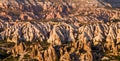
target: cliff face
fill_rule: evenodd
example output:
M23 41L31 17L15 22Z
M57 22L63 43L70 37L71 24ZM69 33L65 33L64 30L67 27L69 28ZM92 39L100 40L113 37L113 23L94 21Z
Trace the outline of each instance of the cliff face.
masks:
M119 0L86 0L88 1L80 0L51 0L3 0L5 1L0 0L0 61L7 61L5 60L11 61L9 60L16 61L66 61L91 61L112 60L119 60L120 52L120 13L119 4ZM112 7L118 7L114 9Z

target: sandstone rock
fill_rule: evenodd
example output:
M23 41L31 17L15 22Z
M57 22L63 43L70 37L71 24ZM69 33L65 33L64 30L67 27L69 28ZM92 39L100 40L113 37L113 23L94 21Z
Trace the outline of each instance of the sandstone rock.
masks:
M109 58L107 57L103 57L102 60L109 60Z
M66 53L60 58L60 61L71 61L71 60L70 56L68 52L64 52Z
M62 25L58 26L56 24L53 28L53 29L50 34L51 35L49 39L48 38L48 42L53 44L56 45L61 45L62 43L66 43L70 41L74 41L72 30L70 31L68 31L72 28L70 26L66 25ZM66 28L66 29L65 30L65 28ZM54 37L54 38L53 39L53 37Z
M25 43L21 43L18 45L16 44L12 50L13 55L16 56L19 54L22 56L24 56L23 52L24 54L25 52L25 48L26 48L24 44Z
M56 61L57 60L56 56L57 57L54 49L51 45L48 49L48 50L45 51L44 54L45 61Z
M120 37L119 33L120 33L119 27L120 23L119 24L120 8L112 9L112 7L118 7L119 5L119 1L114 1L104 0L106 1L100 0L93 0L95 1L89 0L90 1L84 0L86 1L78 0L75 1L71 0L62 1L56 0L57 1L45 0L10 0L0 0L0 49L2 50L9 51L11 54L6 53L5 59L2 60L7 60L9 56L12 60L11 56L12 57L17 60L22 61L30 61L34 60L43 61L98 61L106 59L110 60L108 59L110 58L106 58L107 55L116 57L119 56L120 44L119 46L120 40L119 42ZM2 54L4 53L0 51L0 61L1 59L1 52ZM107 7L105 6L109 7L109 9L104 8L103 7ZM102 7L102 8L95 8L97 7ZM12 45L13 42L16 45ZM82 8L82 7L86 7L87 8ZM115 4L112 3L117 3Z
M13 42L16 44L14 48L12 48L12 52L16 57L19 53L20 55L20 60L24 60L24 55L29 54L32 58L30 59L45 60L49 60L53 61L58 60L77 60L87 60L91 61L96 59L96 57L102 57L102 53L108 51L109 51L116 56L118 55L119 51L118 52L119 48L119 29L118 27L119 23L115 24L113 23L109 25L106 25L106 23L102 23L83 25L76 27L72 23L72 25L68 23L62 23L64 22L59 23L49 22L44 23L40 22L24 22L2 23L1 21L1 28L5 28L6 29L1 32L0 31L1 40L6 40L7 38L7 42ZM45 41L51 44L46 50L42 50L45 49L39 43L43 42ZM26 49L31 49L31 52L29 53L28 50ZM77 58L73 59L75 57L73 57L74 55L78 57ZM75 33L79 34L78 35L77 34L75 38ZM57 51L55 47L58 46ZM29 42L27 46L26 42ZM36 42L37 42L37 44L33 44ZM30 45L29 43L34 43ZM97 54L95 53L100 52ZM76 59L78 58L79 56L79 59ZM64 52L66 51L67 53ZM20 54L23 53L25 54ZM66 59L63 58L65 57ZM75 30L76 29L78 30Z

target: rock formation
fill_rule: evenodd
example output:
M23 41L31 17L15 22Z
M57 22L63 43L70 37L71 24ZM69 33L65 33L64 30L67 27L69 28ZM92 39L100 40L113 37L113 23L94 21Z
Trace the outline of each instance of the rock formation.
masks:
M56 1L50 0L6 0L2 1L0 0L0 61L11 61L9 60L16 61L87 61L116 60L120 60L119 56L120 54L120 10L118 5L119 1L114 1L112 2L108 0L98 0L90 1L92 0L86 1L78 0L72 1L74 0L54 0ZM80 3L83 2L82 4Z

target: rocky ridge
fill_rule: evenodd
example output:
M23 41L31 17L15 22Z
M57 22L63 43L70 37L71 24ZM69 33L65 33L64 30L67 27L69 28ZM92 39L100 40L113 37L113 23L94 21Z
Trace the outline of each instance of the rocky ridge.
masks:
M2 42L13 43L15 43L13 47L11 47L11 49L7 48L7 46L5 50L12 54L12 56L19 57L19 60L29 60L30 58L40 60L46 61L49 60L54 61L58 60L63 61L69 61L74 60L72 61L90 60L88 61L97 60L102 60L103 57L108 55L112 56L119 56L119 42L120 44L119 38L120 40L119 36L120 30L119 32L120 25L119 27L120 23L119 22L107 23L97 23L91 24L81 25L78 22L79 26L76 25L63 22L38 22L17 22L19 23L13 22L15 23L10 23L6 26L3 26L3 24L1 24L1 29L4 29L0 33L1 38L0 39L5 41ZM23 57L27 55L29 56L26 58ZM4 50L2 47L0 48ZM6 22L5 24L7 24ZM7 28L5 29L3 28Z
M120 39L119 35L120 33L120 9L118 8L113 9L113 8L108 7L106 8L100 5L101 8L96 8L96 5L92 5L95 7L85 7L87 8L82 7L78 7L80 3L70 3L74 1L69 0L69 1L63 0L59 1L59 0L54 1L48 0L50 1L28 0L6 0L2 1L0 0L0 28L0 61L94 61L115 60L120 60ZM95 0L95 3L99 3L97 2L99 1ZM78 2L77 0L73 2ZM88 2L89 1L85 1L85 3ZM60 2L55 2L58 1Z
M55 18L59 19L63 18L63 19L67 17L70 18L68 17L72 17L74 18L79 17L80 19L81 20L86 22L91 20L96 21L96 20L99 21L105 21L110 20L114 18L118 18L120 15L120 11L119 9L115 9L115 10L112 8L104 6L107 8L109 8L109 11L108 9L104 9L104 7L100 5L101 3L98 1L97 0L93 1L89 0L91 1L86 1L85 3L81 4L81 3L85 1L79 0L81 1L75 0L77 1L72 1L70 0L70 2L65 0L65 2L61 0L61 1L58 0L58 2L52 1L46 1L42 2L44 1L33 0L27 1L29 0L13 0L11 1L7 0L3 0L5 1L0 1L0 20L2 21L9 22L13 21L11 22L20 21L30 21L34 20L39 21L50 21L51 19L55 19ZM89 4L90 2L94 2L90 4L93 4L94 3L100 6L101 7L95 8L97 7L96 5L91 7ZM81 7L81 5L85 5L83 4L88 4L87 7ZM110 3L109 4L110 6Z

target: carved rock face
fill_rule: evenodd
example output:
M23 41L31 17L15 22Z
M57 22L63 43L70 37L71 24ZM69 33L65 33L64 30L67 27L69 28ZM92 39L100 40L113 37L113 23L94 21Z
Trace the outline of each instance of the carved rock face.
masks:
M0 1L0 7L1 12L5 12L5 15L4 16L0 15L0 19L4 21L10 21L25 20L35 20L48 19L46 20L50 19L59 18L63 18L69 15L76 15L75 14L75 13L73 14L74 10L76 12L77 10L78 12L80 7L80 9L83 8L87 8L85 9L92 7L90 8L102 7L102 8L107 6L108 7L115 7L113 8L117 7L116 8L120 6L119 3L120 3L119 1L109 0L111 1L103 0L80 0L75 3L71 3L68 1L69 3L66 2L62 3L57 3L53 2L53 3L48 1L44 2L36 0L12 0L13 1L7 0L3 0L5 1ZM105 15L106 18L101 19L101 14L100 17L98 17L95 19L103 20L104 19L104 22L107 18L108 19L108 17L109 16ZM83 17L79 17L82 18L81 21L82 21L83 18L85 22L85 18L86 19L89 20L89 19ZM95 11L96 14L93 16L97 15L99 16ZM90 13L85 13L85 15L86 15ZM89 17L93 19L94 19L94 17ZM117 16L113 16L111 17L115 17Z
M117 0L118 1L108 0L51 0L48 1L44 0L15 0L0 0L0 60L8 61L12 59L13 59L13 61L42 61L100 61L105 59L110 60L119 59L118 57L120 56L119 52L120 48L120 20L120 9L109 9L103 8L104 6L115 7L117 7L113 4L117 4L120 2ZM103 7L101 8L96 8L98 7Z
M43 23L41 22L21 22L17 23L15 22L13 23L9 23L9 24L6 29L1 32L0 33L1 40L3 40L7 39L7 42L14 42L15 44L16 45L12 48L12 52L15 56L18 54L20 54L21 60L24 58L21 58L29 52L30 56L31 57L32 57L39 60L48 60L48 59L52 61L61 60L61 61L63 60L67 61L72 60L88 60L93 61L91 60L96 60L96 58L97 57L99 57L99 61L102 56L103 51L111 51L111 55L113 52L113 54L118 55L119 45L119 26L117 25L120 25L119 23L112 23L108 25L105 23L101 23L89 24L81 26L76 26L72 24L72 26L68 23L64 23L58 24L50 22ZM5 28L4 27L3 24L1 22L1 27ZM75 33L79 34L78 35L77 34L75 38ZM98 50L99 54L95 54L97 53ZM79 58L77 58L73 57L75 56ZM23 55L20 53L24 53ZM30 50L30 51L28 50L29 48ZM93 56L97 56L95 57ZM78 30L75 30L76 29ZM42 43L43 42L45 43ZM95 52L92 52L93 51ZM76 59L73 59L74 58Z

